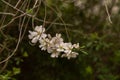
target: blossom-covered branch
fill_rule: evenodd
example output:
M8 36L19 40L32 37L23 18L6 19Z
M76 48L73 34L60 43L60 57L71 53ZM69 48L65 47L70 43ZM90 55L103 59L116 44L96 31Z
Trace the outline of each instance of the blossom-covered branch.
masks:
M39 42L39 49L40 47L42 51L43 49L45 52L45 50L49 53L50 53L52 58L58 58L59 56L63 57L67 57L68 59L72 58L76 58L78 54L77 52L73 52L73 49L78 49L79 47L79 43L75 44L70 43L72 42L65 43L62 37L61 38L61 34L56 33L56 35L57 36L53 37L49 34L46 34L45 31L45 27L44 29L42 25L40 26L36 26L34 30L35 31L29 31L29 35L28 36L30 40L31 38L31 42L35 44L35 43Z

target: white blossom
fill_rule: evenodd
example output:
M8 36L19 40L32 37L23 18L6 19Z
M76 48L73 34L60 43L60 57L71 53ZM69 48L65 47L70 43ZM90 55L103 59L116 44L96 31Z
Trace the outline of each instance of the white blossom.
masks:
M70 52L72 53L68 53L62 54L61 58L62 57L67 57L68 59L72 58L76 58L78 54L77 52Z
M79 43L75 44L73 44L73 47L77 49L79 48Z
M31 42L33 43L37 43L38 39L39 41L40 35L38 35L34 37Z
M51 39L51 43L54 43L54 45L57 45L63 42L63 39L61 38L61 34L56 34L56 36Z
M34 38L37 34L37 32L31 31L29 31L30 35L28 35L29 39L30 39Z
M45 32L45 28L44 28L41 26L36 26L34 31L29 31L30 34L28 35L29 39L32 39L31 43L32 42L33 43L37 43L37 41L41 38L45 38L46 36L46 34L42 34Z
M38 46L42 49L40 50L47 50L48 45L49 47L49 42L50 42L48 38L44 38L46 39L40 39L39 41L40 45Z
M43 34L41 33L45 32L45 28L42 27L42 24L41 26L37 26L35 27L35 31L39 33L39 34Z
M61 38L61 34L55 34L57 35L50 40L50 44L48 49L50 49L47 51L51 52L55 50L57 51L57 50L61 43L63 43L63 39Z
M64 48L65 45L62 41L60 44L56 45L58 53L59 52L64 52L65 49Z
M45 28L44 28L41 26L36 26L34 30L35 31L29 31L30 34L28 35L29 39L31 39L32 44L33 43L37 43L38 40L39 42L39 49L40 47L42 51L43 49L45 52L45 50L49 53L50 53L52 58L58 58L59 56L63 57L67 57L68 59L72 58L76 58L78 54L77 52L73 52L73 49L75 49L79 48L79 43L71 45L73 44L71 42L67 43L64 42L62 37L60 36L62 35L57 33L53 38L50 34L46 34L45 32Z
M67 53L68 54L72 52L73 46L71 43L64 43L64 46L63 46L65 50L64 49L64 53Z
M59 52L55 51L51 54L52 59L53 58L59 58L57 57L61 54Z

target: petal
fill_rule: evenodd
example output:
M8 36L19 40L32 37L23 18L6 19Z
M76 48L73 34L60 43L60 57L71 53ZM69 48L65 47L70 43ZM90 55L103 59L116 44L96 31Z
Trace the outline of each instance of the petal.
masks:
M46 49L46 47L44 46L40 49L45 51Z
M73 44L73 47L77 49L78 47L79 49L79 43L75 44Z
M40 32L42 31L42 26L36 26L35 29L35 31Z
M51 57L54 58L55 58L55 54L51 54Z
M41 36L41 38L45 39L47 36L48 35L43 33Z
M39 41L39 36L35 37L34 37L31 42L33 43L37 43L38 39Z
M45 28L42 28L42 32L45 32Z
M53 58L57 58L58 57L60 53L58 52L54 52L56 53L52 53L51 56Z
M61 55L61 57L66 57L67 56L65 52L64 54Z
M28 38L31 39L34 37L32 35L28 35Z
M52 53L53 51L51 48L47 48L47 51L48 53Z
M39 33L33 31L29 31L29 33L30 33L28 37L31 39Z

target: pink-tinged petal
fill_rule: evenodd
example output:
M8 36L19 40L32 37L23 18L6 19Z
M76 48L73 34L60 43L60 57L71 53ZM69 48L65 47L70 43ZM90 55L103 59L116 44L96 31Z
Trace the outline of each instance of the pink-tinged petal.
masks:
M42 26L37 26L34 28L36 29L34 30L38 32L42 30Z
M38 39L39 41L39 36L35 37L34 37L31 42L33 43L37 43Z
M51 54L51 57L54 58L55 58L55 54Z
M57 58L59 55L59 53L52 53L51 56L53 58Z
M37 34L37 32L29 31L30 34L28 35L29 39L30 39L34 38Z

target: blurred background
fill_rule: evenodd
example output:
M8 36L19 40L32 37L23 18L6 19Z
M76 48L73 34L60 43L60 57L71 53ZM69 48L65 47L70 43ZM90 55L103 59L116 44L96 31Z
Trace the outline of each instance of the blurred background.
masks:
M0 80L120 80L120 0L0 0ZM83 52L79 51L79 56L75 59L71 59L69 60L65 58L51 58L49 54L45 51L41 51L38 45L31 44L28 38L28 31L33 30L36 25L42 25L47 29L46 33L50 33L53 37L57 33L61 33L63 38L64 38L65 42L80 43L80 47L84 47Z

